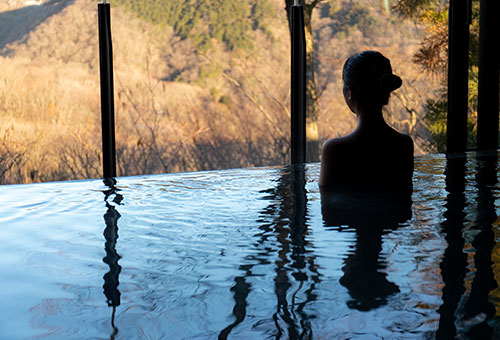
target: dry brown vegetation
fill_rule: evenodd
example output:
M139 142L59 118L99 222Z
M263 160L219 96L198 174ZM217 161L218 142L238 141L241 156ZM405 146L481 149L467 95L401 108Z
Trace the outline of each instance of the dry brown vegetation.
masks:
M274 38L254 30L254 49L229 51L215 40L215 48L199 54L189 39L182 40L168 28L160 28L135 18L118 7L112 8L112 20L115 73L115 98L118 175L128 175L281 164L288 163L289 115L289 36L282 0L272 2L280 16L269 23ZM90 0L50 0L46 5L0 11L0 118L0 183L23 183L100 177L100 117L96 3ZM388 118L398 130L412 134L417 143L417 152L424 152L426 129L421 122L419 113L434 81L420 72L410 61L419 43L416 27L409 24L382 28L369 34L355 30L341 39L331 32L332 19L317 11L314 20L318 61L317 76L320 92L320 138L324 140L348 133L355 126L355 119L343 102L340 89L340 70L345 59L353 53L365 49L379 49L392 60L395 72L403 77L406 85L395 94L388 108ZM28 25L22 15L39 18Z

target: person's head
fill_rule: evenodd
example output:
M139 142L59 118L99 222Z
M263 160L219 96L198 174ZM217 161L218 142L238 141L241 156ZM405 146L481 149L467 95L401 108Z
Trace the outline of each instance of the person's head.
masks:
M344 65L342 77L344 83L343 92L347 103L353 112L356 112L356 107L371 108L377 109L388 103L389 97L391 92L399 88L402 84L401 78L393 74L391 65L389 60L380 53L375 51L365 51L354 55L347 59Z

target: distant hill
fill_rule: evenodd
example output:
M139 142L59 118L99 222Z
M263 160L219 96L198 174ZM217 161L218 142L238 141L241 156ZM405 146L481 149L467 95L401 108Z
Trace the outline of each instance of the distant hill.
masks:
M115 97L119 174L124 175L278 164L288 163L289 115L289 35L283 0L227 0L209 1L213 6L204 0L152 1L112 0L112 23L115 75ZM3 176L0 165L0 182L21 182L100 177L100 125L97 20L96 2L92 0L50 0L41 5L24 6L18 1L0 8L0 85L0 116L5 124L0 129L0 151L17 160ZM315 10L313 20L317 60L316 69L320 100L320 136L322 140L348 133L355 124L354 118L345 105L341 93L340 71L344 60L351 54L364 49L379 49L392 60L395 71L403 77L405 84L389 105L388 118L398 130L409 133L417 140L417 152L425 151L426 130L419 117L425 98L434 95L427 90L433 86L432 81L409 61L419 44L418 27L391 16L378 3L369 1L345 2L335 8L325 5Z
M0 5L0 11L4 11L17 9L29 6L40 5L41 5L51 0L4 0Z
M52 16L59 12L71 2L61 0L39 1L9 0L0 7L0 50L10 43L17 42L24 38L39 25Z
M189 38L196 44L198 49L205 50L212 47L211 39L215 39L226 44L229 49L248 48L252 46L251 30L260 30L271 35L267 21L276 17L275 8L271 5L270 0L199 0L195 1L189 0L166 1L154 0L143 1L131 0L113 0L112 4L121 6L142 19L160 26L171 26L177 35L184 39Z

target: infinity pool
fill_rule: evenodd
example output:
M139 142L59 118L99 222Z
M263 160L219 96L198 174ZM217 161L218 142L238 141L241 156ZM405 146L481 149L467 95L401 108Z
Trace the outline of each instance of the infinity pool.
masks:
M500 277L500 223L498 219L500 200L496 155L480 156L474 154L448 159L443 155L417 156L415 163L413 203L407 219L385 225L375 216L382 210L361 204L352 206L349 212L367 223L351 223L343 214L343 200L337 207L339 219L330 218L318 188L319 164L309 164L302 167L275 167L118 178L116 184L99 180L24 185L0 186L0 339L400 339L467 338L488 339L499 335L500 292L496 284Z

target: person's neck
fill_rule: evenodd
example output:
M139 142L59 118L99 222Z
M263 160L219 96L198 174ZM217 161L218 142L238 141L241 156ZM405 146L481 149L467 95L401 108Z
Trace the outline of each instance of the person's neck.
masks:
M388 126L383 117L382 108L377 109L369 109L365 110L363 109L358 112L357 126L356 131L368 131L379 130L380 128L384 128Z

